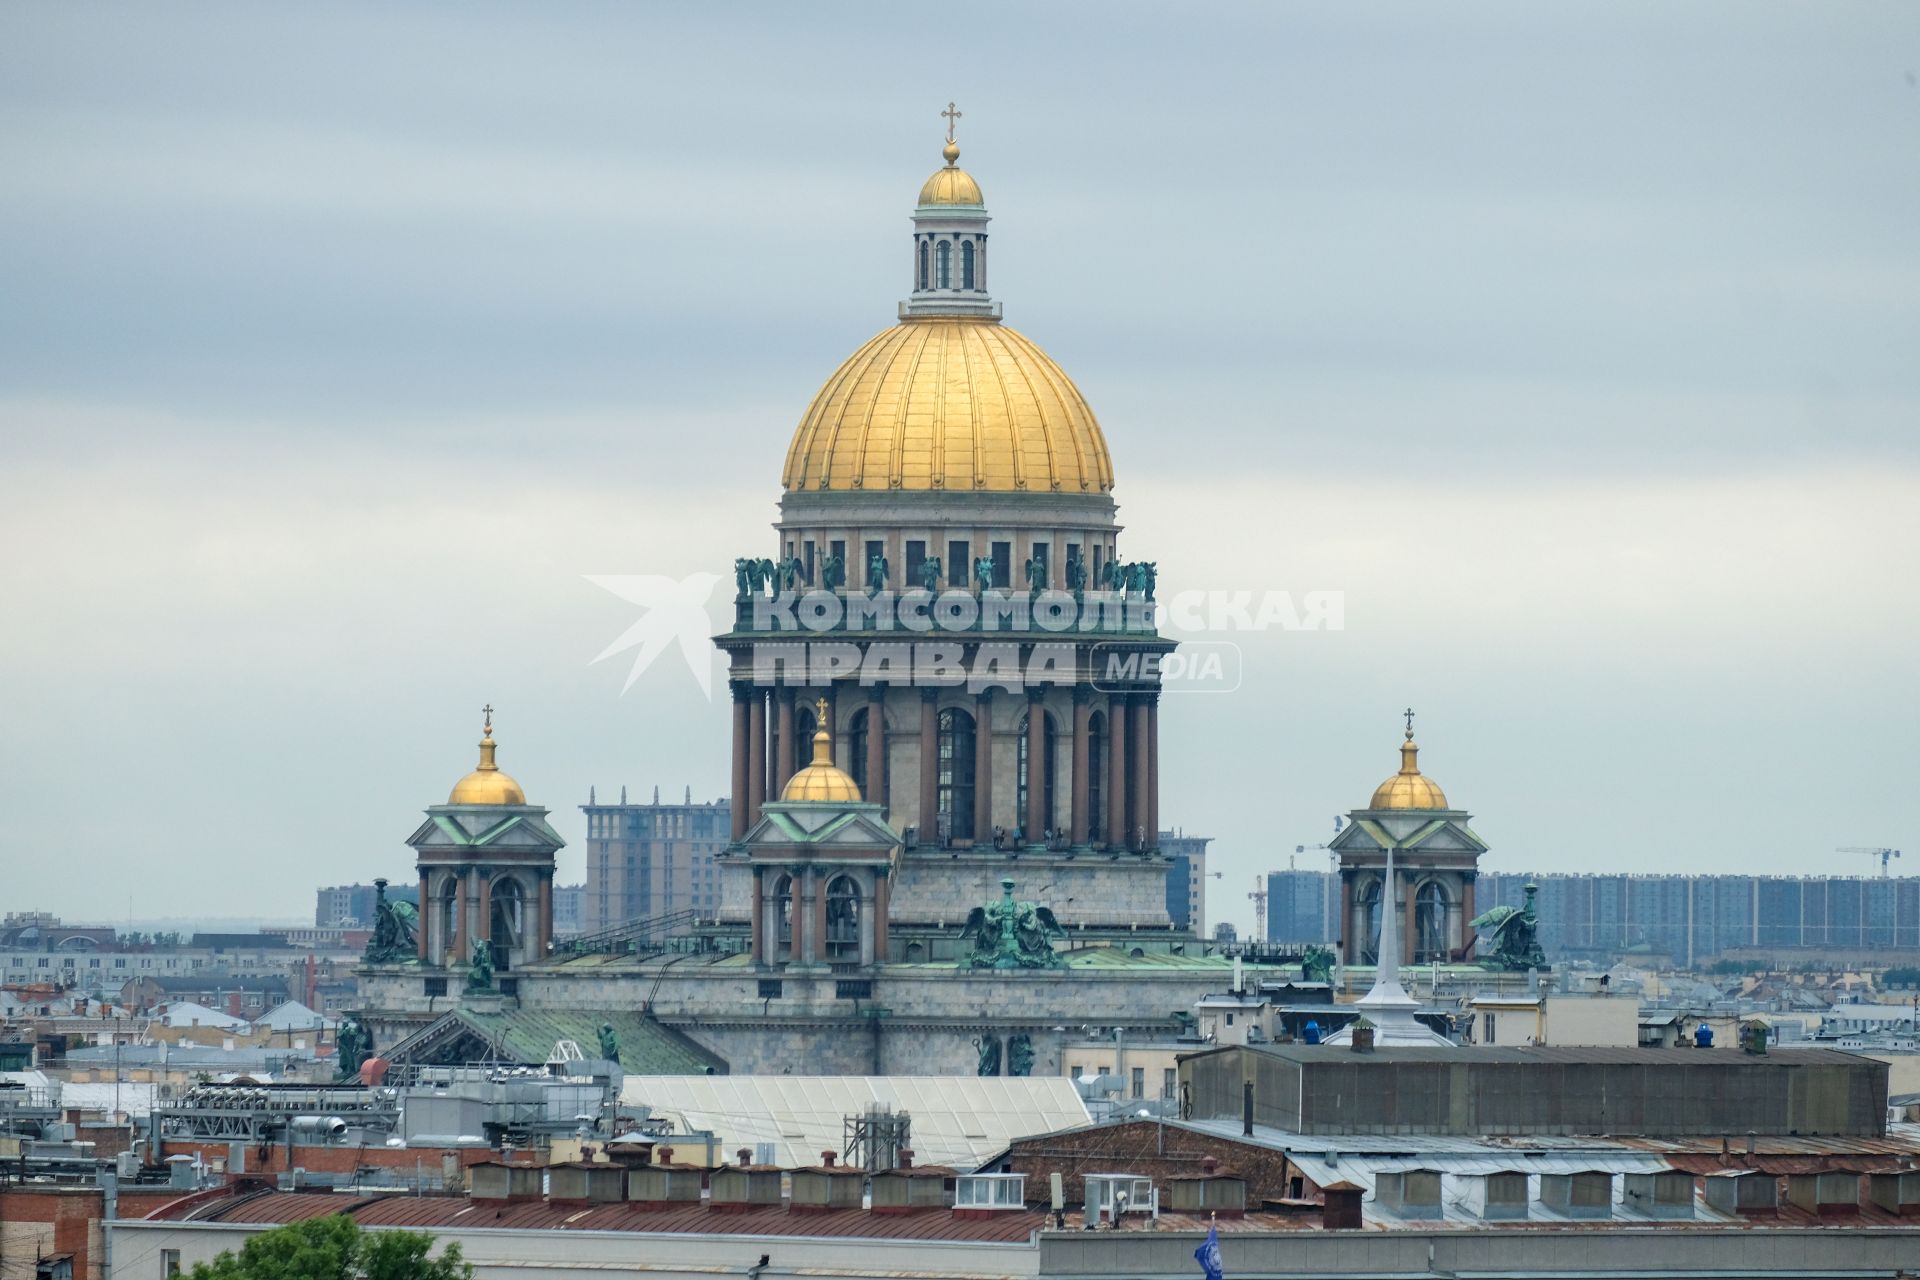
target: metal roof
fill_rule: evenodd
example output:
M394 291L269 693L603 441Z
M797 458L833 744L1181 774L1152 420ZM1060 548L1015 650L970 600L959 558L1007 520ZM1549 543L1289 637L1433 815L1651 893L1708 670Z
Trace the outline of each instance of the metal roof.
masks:
M720 1136L724 1153L769 1142L774 1146L773 1162L789 1168L817 1164L822 1150L842 1150L844 1118L882 1106L911 1115L911 1143L917 1162L973 1169L1020 1136L1087 1125L1091 1117L1071 1079L1060 1077L627 1076L622 1086L621 1103L650 1107L654 1115L670 1117L686 1130L709 1130Z

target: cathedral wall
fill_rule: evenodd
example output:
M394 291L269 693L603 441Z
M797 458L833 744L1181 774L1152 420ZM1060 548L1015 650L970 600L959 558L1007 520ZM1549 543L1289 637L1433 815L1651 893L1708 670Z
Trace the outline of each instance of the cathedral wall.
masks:
M1057 854L962 853L957 857L934 850L904 856L893 888L890 916L896 922L961 924L972 909L1000 899L1002 877L1015 879L1015 897L1049 906L1061 923L1130 926L1165 931L1171 927L1166 907L1166 861L1129 854L1115 859L1100 853L1084 853L1070 859Z

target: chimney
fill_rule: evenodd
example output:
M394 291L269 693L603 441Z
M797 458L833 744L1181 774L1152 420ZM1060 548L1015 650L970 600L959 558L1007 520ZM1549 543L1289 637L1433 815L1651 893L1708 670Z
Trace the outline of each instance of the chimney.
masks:
M738 1162L740 1166L745 1167L753 1164L753 1157L754 1153L752 1149L743 1147L737 1150Z
M1361 1203L1364 1192L1363 1188L1345 1181L1339 1181L1323 1187L1323 1227L1328 1230L1356 1230L1362 1228L1362 1214Z
M909 1148L900 1148L897 1155L898 1163L897 1167L903 1170L913 1168L914 1152Z
M1244 979L1243 958L1239 953L1233 957L1233 970L1232 989L1234 994L1240 994L1244 992Z
M835 1167L836 1153L830 1150L826 1150L821 1153L822 1157L822 1165L826 1168L831 1168Z
M1242 1117L1243 1123L1243 1136L1252 1136L1254 1132L1254 1086L1251 1080L1243 1081Z
M1203 1173L1210 1176L1214 1174L1218 1167L1218 1162L1216 1158L1210 1155L1202 1157L1201 1166Z
M658 1162L662 1164L671 1164L675 1153L673 1147L662 1147L658 1149Z
M1757 1146L1757 1136L1756 1131L1750 1130L1747 1133L1745 1143L1745 1153L1750 1157L1755 1154Z

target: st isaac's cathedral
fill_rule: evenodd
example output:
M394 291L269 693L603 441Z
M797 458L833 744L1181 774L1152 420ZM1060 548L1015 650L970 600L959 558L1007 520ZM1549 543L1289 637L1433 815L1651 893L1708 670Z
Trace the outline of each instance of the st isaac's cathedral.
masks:
M1157 631L1153 562L1127 558L1116 516L1114 465L1095 415L1072 381L1036 344L1004 323L990 287L989 213L949 129L943 163L922 186L912 216L910 293L893 324L856 349L813 397L788 445L773 546L736 558L732 626L715 640L729 662L733 831L721 863L721 910L665 945L636 927L553 946L550 889L559 836L496 762L490 725L478 766L413 835L422 908L370 953L360 984L378 1050L416 1061L461 1061L507 1037L515 1020L615 1031L682 1069L863 1074L1059 1074L1062 1047L1091 1025L1173 1035L1200 997L1230 985L1231 963L1171 924L1164 904L1167 864L1158 847L1160 659L1175 647Z

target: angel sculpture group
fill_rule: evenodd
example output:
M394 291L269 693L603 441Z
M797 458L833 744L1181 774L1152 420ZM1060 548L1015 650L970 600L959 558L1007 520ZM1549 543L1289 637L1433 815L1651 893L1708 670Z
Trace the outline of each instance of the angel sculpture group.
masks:
M961 959L962 969L1025 969L1066 967L1066 959L1052 948L1052 939L1066 936L1049 907L1025 901L1015 902L1013 895L1015 882L1010 878L1001 879L1002 900L972 909L961 937L973 940L973 951Z

